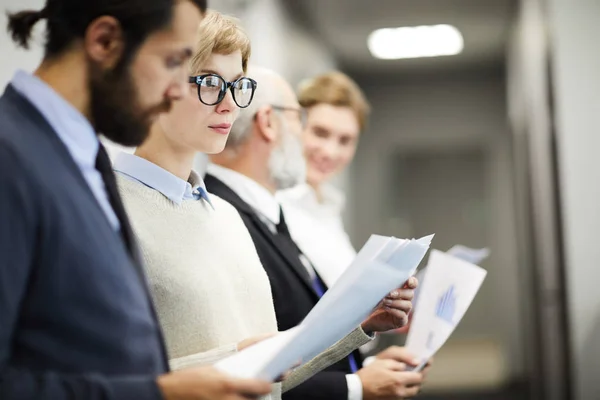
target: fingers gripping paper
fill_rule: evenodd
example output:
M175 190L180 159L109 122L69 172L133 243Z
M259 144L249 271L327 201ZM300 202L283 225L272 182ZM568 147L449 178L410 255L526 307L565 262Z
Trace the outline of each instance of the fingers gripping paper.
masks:
M366 319L381 300L391 291L403 285L414 272L427 252L433 235L417 240L407 240L373 235L361 250L353 263L321 299L301 324L270 339L248 348L216 364L216 368L235 376L249 378L258 378L272 381L300 362L306 362L322 352L350 333Z

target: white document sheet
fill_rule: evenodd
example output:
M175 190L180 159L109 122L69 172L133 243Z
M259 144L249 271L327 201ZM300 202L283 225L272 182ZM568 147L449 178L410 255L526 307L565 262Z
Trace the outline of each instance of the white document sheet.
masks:
M300 362L306 362L322 352L350 333L364 321L383 298L391 291L403 285L415 271L428 249L432 236L416 240L404 240L373 235L359 253L355 261L327 292L300 325L218 362L215 366L224 372L236 376L248 378L259 378L272 381Z
M445 253L475 265L479 265L483 261L489 257L491 251L487 248L475 249L456 244ZM421 289L424 285L425 273L427 267L420 269L415 276L418 279L419 285L415 292L413 303L413 308L412 312L414 313L416 309Z
M330 302L332 297L338 298L346 293L351 293L352 286L358 284L362 278L369 281L369 271L365 269L365 265L374 260L387 264L395 269L390 274L401 273L408 273L408 277L404 279L402 274L394 282L398 285L391 287L390 291L399 287L414 273L420 262L429 248L434 235L430 235L417 240L408 240L376 235L372 235L360 251L351 265L329 290L325 294L310 312L303 322L311 322L311 318L322 315L321 309L332 307ZM412 257L419 257L418 261L411 259L411 252L416 254ZM408 250L404 247L412 243ZM383 296L378 299L379 303Z
M414 370L421 370L429 358L433 356L447 340L461 320L474 299L484 280L487 272L481 268L458 258L436 250L432 250L429 261L424 273L424 282L419 295L419 305L413 316L405 347L413 354L423 362Z
M449 249L446 253L455 257L459 258L472 264L478 265L487 258L489 257L490 253L489 248L475 249L471 248L461 245L456 245Z

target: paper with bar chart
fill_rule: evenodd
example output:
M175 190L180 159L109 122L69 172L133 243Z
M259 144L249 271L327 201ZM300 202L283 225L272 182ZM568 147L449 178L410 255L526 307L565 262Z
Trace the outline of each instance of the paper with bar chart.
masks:
M422 360L422 364L415 370L420 370L424 365L442 346L450 336L467 311L484 281L487 272L479 267L461 259L433 249L424 272L424 280L419 295L419 305L413 316L411 325L405 345L410 352Z
M476 249L456 244L445 253L447 254L463 260L475 265L480 265L490 254L490 250L487 248ZM415 292L413 303L413 314L417 308L417 305L421 290L424 286L426 267L419 270L415 276L419 280L419 285Z
M361 250L353 263L319 301L300 325L269 339L241 351L215 364L218 369L235 376L246 378L259 378L272 381L299 362L307 362L331 346L358 327L388 293L404 284L413 274L429 248L433 235L417 240L407 240L373 235Z

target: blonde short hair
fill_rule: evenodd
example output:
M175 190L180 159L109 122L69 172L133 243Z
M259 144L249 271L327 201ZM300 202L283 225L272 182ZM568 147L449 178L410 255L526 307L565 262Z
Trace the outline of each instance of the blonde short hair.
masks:
M361 131L365 128L370 110L370 106L364 94L357 84L347 75L338 71L332 71L307 80L300 84L298 90L298 99L301 106L308 109L319 104L328 104L341 107L349 107L353 112L358 120Z
M218 54L227 55L239 50L242 55L242 67L245 74L246 72L251 51L251 46L249 38L241 26L240 21L236 18L222 14L214 10L207 10L198 30L198 41L196 50L190 62L192 75L198 74L202 69L212 54Z

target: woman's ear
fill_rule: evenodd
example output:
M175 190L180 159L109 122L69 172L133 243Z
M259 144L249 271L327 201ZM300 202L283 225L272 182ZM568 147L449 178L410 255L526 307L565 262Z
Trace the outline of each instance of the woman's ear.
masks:
M273 118L274 114L273 107L266 105L259 108L256 113L255 117L259 135L267 142L270 143L276 140L277 133Z

